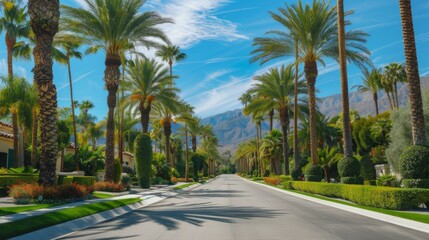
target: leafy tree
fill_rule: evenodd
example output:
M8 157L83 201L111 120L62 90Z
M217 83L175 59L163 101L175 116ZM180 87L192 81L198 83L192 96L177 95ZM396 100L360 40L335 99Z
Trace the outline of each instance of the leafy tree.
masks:
M379 113L378 100L378 92L381 88L381 86L382 74L381 69L377 69L373 68L372 70L366 69L363 70L363 78L362 85L353 86L361 93L365 93L368 92L372 94L374 103L375 105L376 115L380 114Z
M329 177L330 168L336 164L342 157L342 155L337 147L326 147L324 148L319 148L318 151L319 165L323 168L325 179L329 184L330 181L330 175Z

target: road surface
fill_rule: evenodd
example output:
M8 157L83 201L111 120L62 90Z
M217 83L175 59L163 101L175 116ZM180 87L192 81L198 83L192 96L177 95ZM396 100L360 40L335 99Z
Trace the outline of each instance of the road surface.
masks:
M408 229L341 210L301 199L250 183L234 175L222 175L215 180L191 191L163 201L157 204L130 213L67 236L62 239L119 239L170 240L227 240L234 239L245 240L260 239L264 240L285 239L299 240L314 239L321 239L332 240L339 239L354 240L429 239L429 236L425 233Z

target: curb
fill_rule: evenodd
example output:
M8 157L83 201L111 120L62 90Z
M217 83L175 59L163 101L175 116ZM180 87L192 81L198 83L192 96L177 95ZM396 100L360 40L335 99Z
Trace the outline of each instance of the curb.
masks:
M392 224L415 230L427 233L429 233L429 224L422 223L415 221L380 213L354 207L336 203L311 197L279 189L275 187L256 182L240 177L244 180L254 184L266 187L276 191L313 202L324 205L350 212L370 218L386 222Z

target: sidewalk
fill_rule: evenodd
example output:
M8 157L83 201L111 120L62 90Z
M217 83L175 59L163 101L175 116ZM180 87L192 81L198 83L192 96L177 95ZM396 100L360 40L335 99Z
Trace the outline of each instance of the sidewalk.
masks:
M174 187L182 185L187 183L177 183L176 185L172 185L168 186L162 185L154 186L149 189L136 188L132 188L129 194L117 196L109 198L101 199L94 199L76 202L57 206L49 208L45 208L41 209L3 216L0 217L0 224L11 222L29 217L41 215L47 213L75 207L82 205L108 201L113 200L131 198L135 198L139 197L143 200L147 200L152 199L152 202L154 197L161 198L165 198L170 197L178 194L172 191ZM0 201L0 207L10 207L23 206L21 205L15 205L12 198L2 198Z

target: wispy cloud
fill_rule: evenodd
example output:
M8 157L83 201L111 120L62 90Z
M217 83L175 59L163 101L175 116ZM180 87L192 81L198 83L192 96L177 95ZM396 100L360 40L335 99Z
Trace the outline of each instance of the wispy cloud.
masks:
M238 57L223 57L213 58L202 61L189 61L182 63L178 63L177 65L195 64L206 64L204 65L210 64L226 62L235 60L244 59L250 58L250 56L240 56Z
M91 71L89 72L88 72L84 74L83 74L74 80L73 79L73 83L75 83L85 78L93 73L95 71ZM69 82L68 82L64 84L57 89L57 91L59 91L70 86Z
M237 12L246 11L257 9L259 8L255 7L250 7L248 8L243 8L230 10L218 12L214 12L213 15L217 15L231 13Z
M217 79L222 77L234 71L230 69L223 69L221 70L215 71L207 75L204 80L196 84L191 87L186 89L182 94L183 97L187 97L196 93L202 89L209 87L206 85L210 84L211 81L221 82L217 80Z

